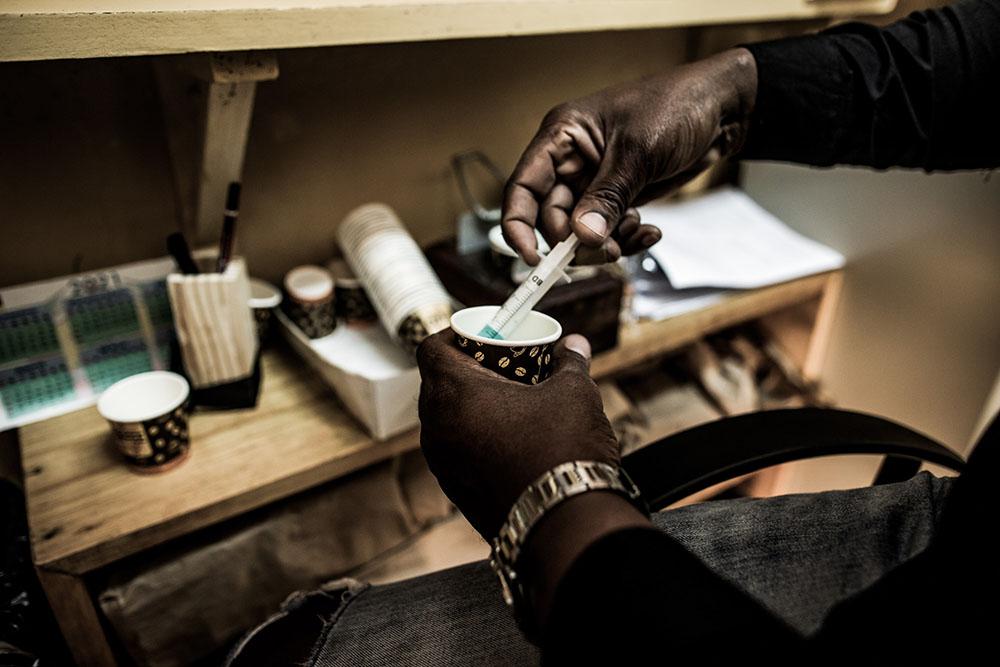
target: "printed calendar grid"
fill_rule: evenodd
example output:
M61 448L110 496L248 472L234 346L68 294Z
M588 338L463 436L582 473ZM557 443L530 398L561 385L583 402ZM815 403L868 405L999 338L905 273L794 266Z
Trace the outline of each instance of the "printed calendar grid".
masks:
M76 409L90 403L114 382L134 374L170 366L171 343L174 337L172 316L164 278L155 278L129 287L112 270L100 275L100 280L68 280L58 301L49 300L0 313L0 429L12 426L12 421L38 414L49 416L63 404L68 408ZM147 348L134 297L140 295L154 333L158 365ZM64 327L76 348L79 367L76 382L59 343L57 327ZM96 290L78 290L77 284L100 285Z

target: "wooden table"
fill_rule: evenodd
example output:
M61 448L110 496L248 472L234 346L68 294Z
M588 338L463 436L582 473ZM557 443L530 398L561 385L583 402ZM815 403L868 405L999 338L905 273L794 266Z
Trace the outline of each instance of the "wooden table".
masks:
M115 661L84 579L88 573L145 550L419 446L416 431L375 443L345 410L331 390L289 350L279 349L263 355L263 384L259 406L254 410L198 414L191 420L192 452L190 459L172 472L149 476L134 474L116 456L105 422L93 407L23 428L19 436L33 557L40 579L77 662L83 665L115 665ZM592 368L595 377L607 376L654 357L664 355L707 334L746 321L772 316L803 323L807 342L798 360L805 363L822 346L840 274L835 272L801 279L762 289L734 293L712 306L667 320L635 325L622 331L620 346L594 358ZM805 319L787 314L806 311Z
M372 440L342 406L331 389L289 350L279 350L263 355L263 382L259 405L255 410L198 414L191 419L191 458L173 471L157 475L141 475L131 472L117 457L106 423L93 407L24 428L20 436L34 563L61 626L80 664L114 664L82 575L148 548L282 498L418 446L416 431L380 443Z

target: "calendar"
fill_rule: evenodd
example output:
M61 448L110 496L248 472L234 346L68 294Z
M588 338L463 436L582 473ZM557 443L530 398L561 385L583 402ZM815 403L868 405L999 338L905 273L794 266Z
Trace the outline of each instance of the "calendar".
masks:
M119 380L137 373L170 368L174 331L165 278L175 268L172 259L164 258L8 288L0 288L0 431L92 405L103 390Z

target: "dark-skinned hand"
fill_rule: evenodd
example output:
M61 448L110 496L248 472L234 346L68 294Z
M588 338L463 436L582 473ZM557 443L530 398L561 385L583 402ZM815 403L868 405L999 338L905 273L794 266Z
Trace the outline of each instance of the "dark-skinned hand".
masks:
M538 132L524 152L506 186L502 209L502 228L507 242L532 266L539 261L533 228L537 228L551 246L575 232L585 248L577 253L578 264L608 261L649 248L659 240L661 234L654 226L642 225L634 207L674 191L720 158L738 151L743 145L756 94L757 77L754 59L747 50L739 48L642 80L612 87L554 108L545 117Z
M554 349L555 365L552 376L537 385L526 385L511 381L481 366L455 347L453 332L449 328L424 340L417 353L422 382L420 396L421 445L428 464L445 493L485 538L494 538L518 496L536 479L558 464L575 460L590 460L619 464L620 447L604 412L598 388L589 375L590 345L584 337L573 334L560 341Z

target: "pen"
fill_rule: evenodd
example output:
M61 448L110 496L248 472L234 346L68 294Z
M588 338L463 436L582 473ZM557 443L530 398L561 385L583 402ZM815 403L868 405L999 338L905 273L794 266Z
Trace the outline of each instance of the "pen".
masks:
M181 272L188 275L195 275L200 273L197 265L192 258L189 247L183 234L178 231L169 235L166 242L168 252L174 259Z
M233 247L236 221L239 214L239 201L241 186L239 182L231 182L228 187L222 234L220 241L219 252L217 262L217 272L223 273L228 265Z

